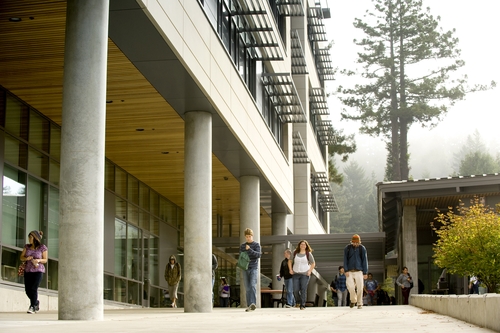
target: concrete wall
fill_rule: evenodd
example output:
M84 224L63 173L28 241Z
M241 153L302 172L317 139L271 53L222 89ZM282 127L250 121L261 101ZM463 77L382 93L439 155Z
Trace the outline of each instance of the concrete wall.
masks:
M423 309L433 311L440 314L449 316L478 326L487 328L496 331L500 331L500 322L497 317L500 307L500 294L489 293L482 295L410 295L410 304Z

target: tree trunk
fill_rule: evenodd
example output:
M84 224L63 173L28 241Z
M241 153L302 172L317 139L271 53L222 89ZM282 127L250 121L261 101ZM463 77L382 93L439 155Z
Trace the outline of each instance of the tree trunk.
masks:
M396 58L394 52L394 30L392 18L392 6L390 6L390 12L389 16L390 22L390 42L391 62L392 60L390 83L391 89L390 93L391 101L390 117L391 121L391 140L392 162L393 171L392 178L388 180L398 181L401 180L400 155L400 150L401 148L399 143L400 139L400 125L398 117L398 107L397 92L396 81L397 77L395 61Z
M399 28L400 35L399 36L399 63L400 69L399 74L400 92L399 90L400 100L400 110L399 114L400 132L400 139L399 143L400 155L400 172L401 180L408 180L409 176L408 149L408 142L407 135L409 126L411 121L407 107L406 98L405 66L404 68L405 61L404 42L403 35L404 28L402 20L403 16L403 10L400 6L399 12L400 16L399 23L400 27ZM398 2L401 7L401 3L399 0Z

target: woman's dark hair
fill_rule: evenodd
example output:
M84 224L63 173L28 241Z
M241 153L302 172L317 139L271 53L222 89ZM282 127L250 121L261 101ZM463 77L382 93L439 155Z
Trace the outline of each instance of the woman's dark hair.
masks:
M224 277L221 278L221 279L223 282L223 284L227 284L226 278Z

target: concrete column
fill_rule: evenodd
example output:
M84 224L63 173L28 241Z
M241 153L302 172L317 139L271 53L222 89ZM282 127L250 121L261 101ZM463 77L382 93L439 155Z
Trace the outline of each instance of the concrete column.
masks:
M212 237L212 127L212 117L209 112L199 111L193 111L185 113L185 166L184 223L185 250L184 255L184 312L212 312L212 292L211 285L212 273L211 269Z
M272 249L272 262L273 272L272 281L273 289L283 289L284 279L280 281L277 280L276 275L280 273L281 263L284 258L285 244L283 243L281 244L273 244ZM287 213L272 213L272 235L287 235ZM281 294L272 294L274 299L281 299Z
M253 240L260 243L260 181L258 176L240 176L240 244L245 242L244 230L248 228L252 229L254 234ZM257 286L257 307L261 307L261 302L260 291L261 287L260 270L260 261L259 259ZM240 275L240 294L241 304L246 305L246 292L242 277Z
M61 149L60 188L59 273L58 316L60 320L103 320L103 263L104 172L106 85L109 0L93 0L85 1L67 0L67 7L63 87Z
M402 227L402 247L403 251L402 256L402 267L404 266L408 267L409 272L413 279L414 283L414 287L411 291L411 294L418 294L418 261L417 238L416 213L416 206L406 206L403 208Z

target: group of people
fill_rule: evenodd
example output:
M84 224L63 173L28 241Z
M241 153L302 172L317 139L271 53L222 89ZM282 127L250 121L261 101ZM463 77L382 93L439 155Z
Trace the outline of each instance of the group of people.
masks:
M312 253L312 248L306 240L300 240L293 252L288 248L284 254L285 257L281 264L279 277L284 279L285 287L287 294L287 300L286 307L298 307L302 310L305 309L307 297L307 288L310 277L315 266L315 262ZM259 243L253 240L253 231L248 228L244 231L246 242L240 245L240 253L247 252L250 262L247 269L243 271L243 281L246 292L247 307L245 311L249 312L256 310L257 296L257 273L258 261L261 256L261 248Z
M360 310L363 305L363 292L365 292L368 304L374 304L380 286L368 271L368 262L366 249L361 243L360 235L355 234L348 245L344 249L344 265L339 267L339 273L331 285L332 292L336 293L339 306L346 306L349 294L351 309L355 306ZM307 293L307 288L315 263L312 248L306 240L300 240L293 252L286 248L280 269L279 278L283 278L286 292L286 307L297 307L302 310L306 309ZM20 257L21 261L25 262L24 277L25 291L30 301L28 313L34 313L39 311L38 289L48 260L48 249L41 241L43 233L35 230L30 232L28 237L29 243L25 245ZM253 239L253 231L248 228L244 231L245 242L240 245L240 254L245 251L250 259L247 270L243 270L242 278L246 293L247 312L256 310L257 298L258 262L261 257L261 245ZM172 307L177 308L178 288L181 277L181 266L174 255L171 255L165 269L164 277L168 285L168 292ZM412 279L405 266L403 271L396 281L397 285L401 287L404 300L403 304L408 304L408 297L413 284ZM228 282L223 276L219 289L220 304L224 307L229 306L230 290ZM214 283L217 258L212 254L212 291Z
M360 235L355 234L344 250L344 265L339 267L339 273L332 291L336 292L342 305L346 303L348 292L350 296L350 308L357 306L360 310L363 305L363 290L367 291L374 298L375 292L379 287L377 282L370 278L367 283L363 283L368 277L368 262L366 249L361 243ZM293 252L289 249L285 250L284 258L281 264L279 278L284 278L286 294L286 307L297 307L304 311L306 307L308 282L315 266L315 262L312 248L306 240L300 240ZM246 242L240 245L240 253L246 251L250 259L249 268L243 272L243 281L245 286L247 303L248 307L245 311L252 311L256 309L257 264L261 254L259 244L253 240L253 233L252 229L245 229Z

